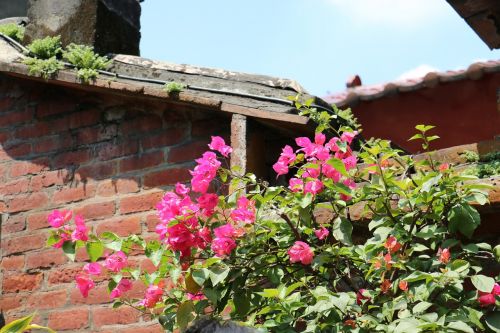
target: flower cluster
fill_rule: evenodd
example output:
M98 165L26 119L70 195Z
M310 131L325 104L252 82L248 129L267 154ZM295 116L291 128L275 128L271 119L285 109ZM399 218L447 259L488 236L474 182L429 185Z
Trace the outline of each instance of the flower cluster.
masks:
M335 137L326 142L326 136L322 133L316 133L313 143L308 137L300 137L295 140L297 144L300 148L294 152L293 148L288 145L284 147L278 161L272 166L278 175L284 175L289 173L289 168L296 165L300 161L305 160L309 166L298 170L296 177L292 177L289 181L289 189L293 192L310 193L314 195L322 192L325 188L324 183L325 179L330 179L335 182L341 182L346 186L352 189L355 185L352 179L343 177L340 171L335 168L331 163L332 159L337 159L341 161L347 171L355 168L357 164L357 158L353 153L350 145L357 134L357 131L343 133L340 138ZM350 200L350 196L341 193L341 200Z
M65 242L69 241L73 242L80 241L88 241L88 229L85 224L84 218L78 215L74 216L75 227L73 229L68 223L73 217L73 212L66 210L58 211L60 210L55 210L47 217L49 225L54 228L58 228L57 233L59 240L51 246L57 248L61 248Z

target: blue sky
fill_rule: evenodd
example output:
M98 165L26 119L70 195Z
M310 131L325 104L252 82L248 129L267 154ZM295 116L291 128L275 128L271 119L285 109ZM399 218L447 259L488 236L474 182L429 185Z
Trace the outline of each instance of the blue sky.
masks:
M355 74L360 75L364 84L373 84L410 76L419 76L430 70L452 70L466 67L477 60L500 59L500 50L491 51L444 0L213 0L146 0L142 5L142 31L141 56L173 62L282 77L296 80L311 93L319 96L343 90L348 76Z

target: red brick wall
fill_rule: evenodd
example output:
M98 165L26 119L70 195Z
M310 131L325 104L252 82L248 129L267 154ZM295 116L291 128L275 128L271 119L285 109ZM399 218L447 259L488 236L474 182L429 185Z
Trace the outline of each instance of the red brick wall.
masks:
M441 84L433 88L425 88L409 92L396 94L372 101L362 102L351 108L363 127L363 135L367 138L373 137L390 139L397 144L411 152L418 152L422 149L419 141L406 141L417 131L413 128L418 124L430 124L438 127L430 133L439 135L441 139L433 142L431 148L438 149L489 140L500 134L500 116L497 106L497 90L500 86L500 74L485 74L482 78L475 80L463 80Z
M162 103L149 103L128 98L115 98L94 93L78 92L41 83L30 83L0 76L0 211L2 215L1 239L0 306L8 320L36 311L38 312L37 323L50 326L58 331L93 332L153 332L161 330L130 308L111 309L105 283L99 283L86 300L82 298L73 281L74 276L82 267L86 258L83 252L78 254L76 263L69 262L60 251L44 247L49 229L45 217L55 208L71 209L85 217L89 225L98 233L109 230L121 235L136 234L153 237L156 220L154 208L165 190L176 182L188 180L188 168L192 168L192 160L204 151L211 135L229 133L229 119L218 118L208 113ZM137 284L134 289L136 297L141 297L144 286ZM139 255L135 261L145 269L149 266Z

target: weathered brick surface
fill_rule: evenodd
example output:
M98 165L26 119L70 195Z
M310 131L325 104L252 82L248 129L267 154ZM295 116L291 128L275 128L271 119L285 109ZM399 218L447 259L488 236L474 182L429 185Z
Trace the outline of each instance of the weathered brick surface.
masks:
M49 314L48 321L48 325L51 329L60 331L69 330L77 330L86 328L89 324L89 312L87 308L78 308L65 311L60 311L54 312Z
M163 188L189 180L188 169L194 165L186 163L197 157L206 149L211 135L222 134L228 127L228 119L207 120L206 113L186 112L178 106L166 108L162 103L143 104L133 100L76 91L38 83L29 83L0 75L0 210L2 214L0 264L0 307L4 312L8 322L36 310L38 322L59 331L86 332L162 332L161 328L153 322L141 318L132 308L112 309L105 277L96 278L96 286L84 299L73 281L88 260L85 248L78 249L75 262L70 262L60 249L47 248L45 244L51 227L47 224L47 216L54 209L69 209L82 216L94 232L112 231L120 235L141 234L147 239L156 239L155 226L158 222L155 207L163 195ZM132 249L131 264L149 272L155 268L139 249ZM137 281L129 294L139 299L147 286ZM191 119L196 119L196 125L191 125Z

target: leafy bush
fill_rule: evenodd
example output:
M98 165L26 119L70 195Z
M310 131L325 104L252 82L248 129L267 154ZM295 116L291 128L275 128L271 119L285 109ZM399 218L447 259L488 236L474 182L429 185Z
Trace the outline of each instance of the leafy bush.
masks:
M60 36L51 37L49 36L42 39L35 40L27 47L34 56L39 59L47 59L56 58L60 56L62 52L62 46Z
M9 23L11 24L6 24L0 25L0 33L5 35L19 42L23 40L24 36L25 28L21 26L14 23Z
M24 64L28 65L29 69L29 74L43 77L46 80L55 76L59 70L63 69L64 65L58 60L54 57L47 59L41 59L29 57L23 60Z
M78 247L86 247L90 261L76 277L77 286L85 297L95 285L94 276L109 274L108 288L116 306L129 305L151 314L168 332L177 327L185 329L193 319L205 316L224 317L274 332L468 332L500 329L498 311L500 288L494 278L481 274L484 266L495 260L490 244L470 240L480 223L480 215L469 202L487 203L487 185L466 182L477 177L457 175L448 164L440 164L431 158L416 162L390 146L390 142L377 139L363 143L357 156L351 147L358 133L350 126L334 128L328 123L339 116L317 111L301 104L303 111L320 120L320 129L313 139L302 137L296 139L297 149L287 145L273 167L279 176L290 175L289 186L270 186L250 174L240 176L238 170L223 169L221 159L227 159L232 149L219 137L213 137L208 150L196 162L190 186L177 184L174 190L167 192L157 207L161 222L155 227L160 240L146 241L135 235L122 238L108 231L99 236L89 233L82 216L75 216L71 227L72 211L53 211L48 221L55 229L47 243L61 249L73 260ZM155 266L157 271L147 273L130 264L127 255L140 248ZM412 139L421 140L425 151L437 136L427 134L433 126L419 125ZM147 289L142 299L131 299L128 293L134 279L143 281ZM351 220L352 210L361 209L365 222ZM329 218L319 219L317 209L326 209L332 213ZM220 193L209 193L209 187L215 183ZM110 253L99 263L105 250ZM325 133L338 133L327 139ZM236 189L227 195L227 188Z
M103 70L109 65L110 61L106 57L102 57L95 53L92 47L83 45L78 45L73 43L68 45L66 49L63 54L63 58L76 67L77 71L77 76L82 82L87 83L97 78L99 73L98 70Z

